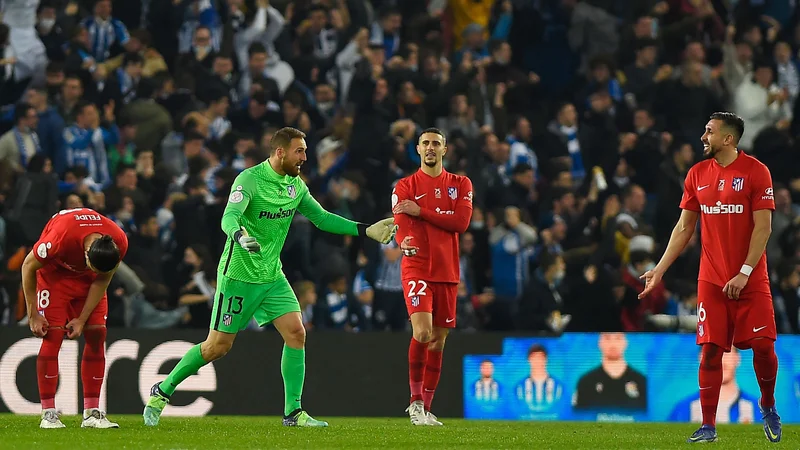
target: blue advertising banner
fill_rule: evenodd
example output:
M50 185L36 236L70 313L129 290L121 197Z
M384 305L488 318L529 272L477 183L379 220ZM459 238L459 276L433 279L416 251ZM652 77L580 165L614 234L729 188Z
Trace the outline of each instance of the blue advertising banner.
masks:
M464 357L464 414L468 419L699 422L701 418L697 377L699 350L693 334L649 334L601 333L597 334L566 334L558 338L505 338L501 355L468 355ZM717 423L748 423L761 421L758 404L760 393L752 365L752 351L733 351L723 356L723 381L717 418ZM784 423L800 423L800 361L793 357L793 349L800 348L800 336L780 336L776 343L779 365L776 393L777 405Z

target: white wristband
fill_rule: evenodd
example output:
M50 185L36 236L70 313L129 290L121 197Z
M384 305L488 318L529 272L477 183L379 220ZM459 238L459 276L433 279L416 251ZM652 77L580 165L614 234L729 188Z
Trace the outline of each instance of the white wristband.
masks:
M740 274L741 273L749 277L751 274L753 270L753 267L746 264L743 264L743 265L740 270Z

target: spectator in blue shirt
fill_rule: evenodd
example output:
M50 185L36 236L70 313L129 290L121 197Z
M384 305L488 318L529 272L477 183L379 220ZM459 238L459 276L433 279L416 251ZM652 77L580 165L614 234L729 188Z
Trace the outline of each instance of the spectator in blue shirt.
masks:
M119 130L115 122L113 102L105 106L104 113L105 126L101 127L99 114L94 104L83 101L76 107L77 115L75 124L65 129L64 134L66 161L67 167L82 166L86 168L88 172L87 182L94 191L101 190L110 185L111 179L107 161L106 146L116 144L119 139Z

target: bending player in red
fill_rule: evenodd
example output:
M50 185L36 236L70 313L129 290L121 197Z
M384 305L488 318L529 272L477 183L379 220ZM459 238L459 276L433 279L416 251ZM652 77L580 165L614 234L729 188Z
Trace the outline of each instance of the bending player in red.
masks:
M774 346L777 335L764 248L771 233L771 213L775 209L771 176L767 167L752 157L736 149L744 130L744 121L733 113L714 113L707 124L703 135L704 155L711 158L694 165L687 174L681 203L682 213L663 256L655 268L644 274L645 288L638 298L643 297L658 285L664 273L681 253L695 230L697 220L700 215L702 252L698 282L698 309L697 344L702 346L699 373L699 384L703 423L687 442L714 442L717 438L715 423L722 380L722 357L733 345L740 349L753 349L753 363L761 394L760 404L766 437L773 443L781 440L781 422L775 406L774 394L778 364Z
M440 376L443 349L449 330L456 325L457 288L460 277L458 235L467 229L472 215L472 184L469 178L449 173L443 169L443 157L447 152L445 136L441 130L430 128L423 131L418 141L417 150L422 160L420 170L398 182L392 194L392 203L395 222L399 227L396 237L405 256L401 263L401 275L407 307L414 333L409 348L409 381L411 393L410 405L407 411L413 425L442 425L430 411L431 404Z
M99 398L105 374L105 356L106 322L108 310L106 290L113 275L127 250L128 242L125 233L111 220L88 208L59 211L47 224L34 248L25 258L22 268L22 281L30 328L34 335L43 339L37 361L37 376L42 409L41 428L64 428L54 406L59 374L58 357L63 338L75 339L83 333L86 343L82 354L81 373L84 397L83 428L118 428L118 424L108 421L105 412L99 409Z

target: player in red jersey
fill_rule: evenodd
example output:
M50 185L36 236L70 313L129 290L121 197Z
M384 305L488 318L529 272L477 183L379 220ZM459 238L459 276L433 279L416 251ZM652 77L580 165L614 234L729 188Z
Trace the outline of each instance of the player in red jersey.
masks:
M41 428L64 428L55 407L55 396L58 385L58 355L64 336L74 339L83 334L86 342L82 355L81 374L84 397L83 428L118 428L117 424L109 421L104 411L99 409L99 399L105 372L105 356L106 322L108 310L106 289L128 247L127 235L112 221L87 207L60 211L47 224L34 248L26 257L22 266L22 281L30 328L34 335L43 339L37 361L37 376L42 409Z
M738 150L737 145L744 131L744 121L733 113L716 113L711 116L701 139L704 145L704 155L710 158L693 166L687 174L681 204L682 212L663 256L654 269L644 274L645 288L638 298L643 297L659 284L664 273L682 252L693 233L700 216L702 253L698 281L698 309L697 344L702 346L699 373L700 398L703 420L702 426L689 438L687 442L714 442L717 438L715 423L722 380L722 355L734 346L740 349L753 349L753 363L761 394L760 405L764 421L764 431L769 441L778 442L781 438L781 423L775 407L774 393L778 364L774 346L777 334L766 262L765 248L771 232L771 212L775 209L771 176L767 167L756 159Z
M459 252L459 234L467 230L472 214L472 184L469 178L447 172L443 167L443 157L447 151L445 136L441 130L430 128L423 131L419 138L417 149L421 159L421 168L414 174L398 181L392 195L392 204L395 223L399 227L396 236L404 255L401 264L401 274L407 308L414 333L409 348L409 381L411 393L410 405L407 410L414 425L442 425L429 410L440 376L443 349L449 330L456 325L457 286L460 279Z

